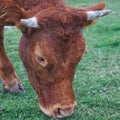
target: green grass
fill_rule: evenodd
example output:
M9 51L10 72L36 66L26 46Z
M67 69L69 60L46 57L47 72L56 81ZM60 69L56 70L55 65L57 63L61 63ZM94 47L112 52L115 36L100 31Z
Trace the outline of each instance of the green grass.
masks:
M86 43L88 47L87 53L86 53L81 61L78 66L77 69L74 82L74 88L77 101L78 104L75 113L70 117L62 119L65 120L120 120L120 12L119 14L120 0L106 0L107 4L107 8L111 9L114 12L108 16L99 19L94 26L88 28L84 30L84 35L86 39ZM30 84L25 70L20 60L18 53L18 46L19 40L21 33L15 29L11 31L6 30L5 35L5 44L6 50L9 56L12 60L14 64L16 70L20 78L26 89L26 94L19 94L13 95L6 93L2 90L2 85L0 85L0 106L2 106L6 109L0 113L0 120L55 120L48 117L41 112L38 105L37 96ZM69 5L73 5L77 7L83 7L102 1L100 0L66 0Z

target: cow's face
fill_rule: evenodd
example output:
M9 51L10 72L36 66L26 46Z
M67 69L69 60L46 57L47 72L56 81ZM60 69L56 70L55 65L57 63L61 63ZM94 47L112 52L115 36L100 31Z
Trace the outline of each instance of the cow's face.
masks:
M76 104L75 98L72 86L73 78L75 73L75 69L85 50L85 45L84 40L80 32L79 33L79 29L73 28L70 26L64 30L62 27L54 27L52 31L48 29L50 28L45 28L42 30L38 29L32 32L32 34L28 36L23 36L21 41L20 44L20 52L21 58L27 70L28 76L32 84L38 95L39 102L41 110L45 113L50 116L56 117L58 118L67 116L72 114L75 108Z
M24 28L23 30L24 34L21 40L20 45L20 55L24 65L27 70L28 76L30 80L31 83L36 91L38 95L38 98L41 110L46 114L54 117L59 118L68 116L72 114L75 108L76 104L75 98L72 86L72 84L75 72L76 67L78 63L83 55L85 51L85 44L84 39L81 32L82 28L91 22L92 21L87 21L93 19L99 15L105 15L103 14L97 14L102 12L101 11L93 12L87 12L83 10L80 10L69 7L67 9L67 7L64 9L53 9L55 8L48 9L36 14L37 18L37 20L35 17L25 20L21 20L21 24L27 26L34 26L34 27L38 26L38 28L36 29ZM104 14L107 11L103 11Z

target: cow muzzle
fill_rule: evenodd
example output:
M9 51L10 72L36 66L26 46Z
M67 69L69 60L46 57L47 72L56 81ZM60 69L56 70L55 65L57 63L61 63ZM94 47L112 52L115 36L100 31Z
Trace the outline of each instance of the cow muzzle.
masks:
M67 117L72 115L76 107L76 102L75 100L73 104L65 105L55 104L53 107L45 108L40 105L41 110L47 115L54 118L62 118Z

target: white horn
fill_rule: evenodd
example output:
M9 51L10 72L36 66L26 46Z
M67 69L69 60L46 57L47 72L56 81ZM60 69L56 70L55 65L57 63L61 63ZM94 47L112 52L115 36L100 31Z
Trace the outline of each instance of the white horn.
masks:
M32 17L32 18L25 19L21 19L20 23L21 21L21 25L23 25L27 27L36 28L40 27L39 26L38 22L36 17Z
M103 10L99 11L90 11L86 12L87 14L88 20L92 20L97 18L100 17L104 16L112 12L110 11L112 10Z

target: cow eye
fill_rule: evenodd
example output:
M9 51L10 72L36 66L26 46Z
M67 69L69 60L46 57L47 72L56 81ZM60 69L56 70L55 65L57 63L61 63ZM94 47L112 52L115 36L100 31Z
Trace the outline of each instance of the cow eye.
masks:
M48 63L46 59L43 57L39 56L38 55L36 59L37 61L41 66L46 67Z
M38 59L40 62L44 62L45 61L44 58L43 58L39 56L38 55Z

